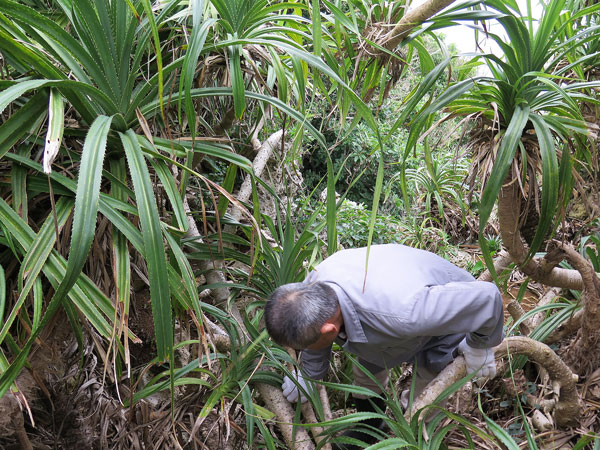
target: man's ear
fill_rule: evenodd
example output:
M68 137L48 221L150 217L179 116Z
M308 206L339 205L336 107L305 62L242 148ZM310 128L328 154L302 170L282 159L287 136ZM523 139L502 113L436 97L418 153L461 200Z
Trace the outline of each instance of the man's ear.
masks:
M334 323L327 321L322 325L321 330L321 335L326 336L329 338L333 338L333 339L338 336L339 331L340 331L338 326Z

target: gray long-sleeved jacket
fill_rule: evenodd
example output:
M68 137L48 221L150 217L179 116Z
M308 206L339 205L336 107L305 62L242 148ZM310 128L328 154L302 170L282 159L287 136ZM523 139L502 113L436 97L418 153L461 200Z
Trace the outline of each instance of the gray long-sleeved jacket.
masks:
M343 250L324 260L308 277L305 282L324 281L336 291L344 321L346 341L341 343L345 351L353 353L374 367L389 368L412 359L438 337L466 333L468 344L475 348L488 348L499 344L503 337L503 311L501 295L493 283L477 281L468 273L433 253L396 244L371 246L365 282L366 248ZM322 379L328 371L331 348L321 350L306 350L302 352L301 364L305 374L314 379Z

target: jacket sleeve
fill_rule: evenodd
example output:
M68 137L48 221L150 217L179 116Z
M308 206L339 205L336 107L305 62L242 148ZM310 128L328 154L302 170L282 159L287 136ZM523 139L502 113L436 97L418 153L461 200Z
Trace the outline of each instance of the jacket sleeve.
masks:
M328 372L331 353L331 345L329 348L318 350L302 350L300 358L300 364L304 374L311 378L319 380L323 379Z
M428 286L416 294L408 322L405 331L414 336L439 336L449 334L467 333L467 343L473 348L489 348L500 344L504 336L503 329L504 318L502 298L497 288L493 283L478 281L452 282L444 285Z

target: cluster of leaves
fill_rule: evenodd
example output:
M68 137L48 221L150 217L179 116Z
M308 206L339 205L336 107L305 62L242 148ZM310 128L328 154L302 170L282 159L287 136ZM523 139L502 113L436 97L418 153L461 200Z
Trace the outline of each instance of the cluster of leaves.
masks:
M497 19L506 33L506 37L490 33L490 37L502 50L504 58L486 54L483 59L492 75L477 78L473 91L454 102L451 107L455 113L483 117L484 125L478 132L492 134L488 146L482 147L474 159L485 187L481 196L480 213L480 232L485 226L511 167L518 161L514 174L520 178L521 185L527 185L530 193L537 191L539 177L541 182L540 220L529 249L530 257L537 251L548 233L554 230L565 206L570 199L574 171L580 161L593 166L593 158L585 141L588 129L579 105L596 102L591 92L598 83L580 78L582 66L594 54L581 54L589 42L597 41L600 29L593 18L599 9L597 5L565 11L566 1L550 1L535 27L532 19L522 18L517 3L488 1L486 5L500 13ZM537 136L533 143L526 141L528 133ZM577 27L583 21L589 21L589 26ZM485 251L485 241L481 241Z

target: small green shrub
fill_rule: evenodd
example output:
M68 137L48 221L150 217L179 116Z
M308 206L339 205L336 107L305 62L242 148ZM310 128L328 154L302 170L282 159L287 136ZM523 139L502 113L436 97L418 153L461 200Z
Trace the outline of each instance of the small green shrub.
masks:
M361 247L367 245L369 230L369 224L371 212L364 204L354 202L346 199L338 211L337 224L339 242L344 248ZM375 222L373 234L373 244L397 243L402 241L403 236L403 227L400 220L390 215L378 215Z

